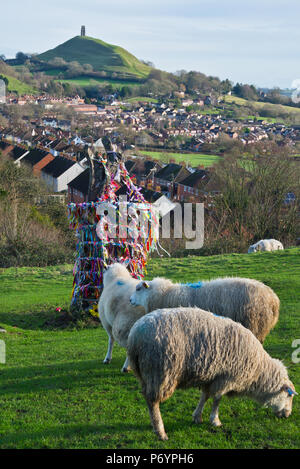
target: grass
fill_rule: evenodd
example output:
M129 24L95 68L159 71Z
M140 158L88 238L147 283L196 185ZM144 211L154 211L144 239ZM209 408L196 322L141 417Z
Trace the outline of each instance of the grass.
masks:
M120 371L125 358L125 351L116 345L110 366L101 364L106 352L107 338L105 331L100 327L79 327L55 328L51 323L57 306L66 307L69 303L72 280L72 266L66 265L46 268L1 269L1 283L0 326L6 329L7 333L0 336L6 343L7 363L0 365L0 448L95 448L99 449L146 448L152 449L219 448L299 448L300 442L299 425L299 398L295 397L293 413L288 420L277 419L272 412L247 399L223 399L220 408L220 417L224 426L214 430L208 423L210 404L204 413L205 421L200 427L192 423L191 416L199 397L198 389L179 390L160 407L169 438L167 442L158 441L151 429L149 416L137 381L131 373L124 376ZM150 260L147 275L149 279L156 275L164 275L174 280L185 282L228 275L256 278L271 286L281 299L281 311L279 323L267 338L264 346L272 356L282 359L289 368L289 374L299 392L300 385L300 365L291 362L292 341L300 337L300 248L295 248L276 253L261 253L250 255L230 255L173 259L166 258Z
M31 86L21 81L14 77L9 76L1 73L2 76L6 77L8 81L7 90L7 91L12 92L17 92L18 95L30 94L34 94L38 92Z
M140 153L146 156L149 156L155 159L165 162L169 161L169 159L174 159L178 163L184 161L193 167L201 166L208 167L212 166L220 160L220 156L216 155L205 154L197 153L171 153L151 151L140 151Z
M56 57L62 57L66 62L77 61L82 65L87 64L92 65L95 71L106 71L130 74L139 78L146 78L150 72L151 68L140 61L126 50L118 46L112 45L98 39L86 37L77 36L60 45L39 55L38 58L44 61L48 62Z
M75 86L89 87L99 85L111 85L114 89L118 89L124 86L141 86L141 83L133 81L119 80L111 80L103 78L99 78L84 76L80 76L70 79L60 79L54 80L63 83L68 83Z
M131 103L139 102L156 103L154 104L158 103L158 100L155 98L139 96L135 97L129 98L126 98L126 102Z
M293 114L297 114L298 116L300 112L300 108L293 107L289 106L264 102L254 101L247 100L242 98L230 95L231 96L227 95L225 97L225 102L228 103L234 103L241 106L247 106L251 105L258 110L263 109L261 108L267 107L271 110L274 110L274 112L279 112L277 111Z

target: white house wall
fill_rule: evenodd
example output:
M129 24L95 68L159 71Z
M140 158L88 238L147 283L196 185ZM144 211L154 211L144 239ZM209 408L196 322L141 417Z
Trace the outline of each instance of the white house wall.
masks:
M77 163L76 163L71 167L67 170L67 171L57 178L57 187L55 191L56 192L60 192L68 189L68 184L86 169Z

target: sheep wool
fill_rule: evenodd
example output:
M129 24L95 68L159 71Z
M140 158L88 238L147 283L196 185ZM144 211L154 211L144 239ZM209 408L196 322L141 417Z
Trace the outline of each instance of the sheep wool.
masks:
M142 387L142 391L147 403L153 427L160 439L167 439L159 408L159 404L169 398L177 388L198 387L204 391L193 416L194 422L201 423L203 407L208 398L213 397L213 405L210 421L215 426L221 425L218 414L218 406L223 395L243 395L254 399L264 406L270 406L278 417L288 417L292 410L292 401L295 389L289 378L285 367L279 360L271 358L256 338L249 330L228 318L222 318L197 308L174 308L157 310L139 319L131 329L128 340L128 354L129 362Z
M131 295L135 290L136 286L140 280L133 279L124 264L116 263L110 265L104 273L103 283L104 287L98 305L99 318L108 335L108 348L104 363L106 364L111 363L113 346L115 341L122 347L126 347L129 332L132 326L138 318L145 314L144 308L140 306L132 306L129 300ZM128 371L128 360L126 359L122 369L123 373Z
M274 239L263 239L265 240L261 240L254 244L249 247L248 252L248 253L252 253L260 251L271 251L284 250L283 244L279 241Z
M180 306L187 307L198 307L218 315L228 317L235 321L240 323L250 330L262 343L270 331L278 323L280 303L279 299L272 289L260 282L256 280L244 278L221 278L208 281L203 281L193 286L181 284L174 284L170 280L158 277L149 282L139 282L135 291L130 298L131 304L143 306L147 313L160 308L175 308Z

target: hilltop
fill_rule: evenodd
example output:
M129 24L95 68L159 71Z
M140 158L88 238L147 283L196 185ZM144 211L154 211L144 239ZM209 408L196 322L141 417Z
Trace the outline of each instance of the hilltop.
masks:
M93 68L94 72L103 72L114 73L127 77L142 79L147 77L152 68L143 63L126 50L121 47L107 43L101 40L86 36L77 36L37 56L40 61L47 62L48 64L56 58L60 58L67 62L77 61L80 65L90 64Z

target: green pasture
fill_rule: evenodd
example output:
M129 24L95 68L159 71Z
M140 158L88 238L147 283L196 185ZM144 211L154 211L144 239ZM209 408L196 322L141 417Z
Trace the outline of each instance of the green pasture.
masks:
M56 312L56 308L68 309L72 284L72 265L63 265L46 268L17 268L2 269L0 273L0 324L7 332L0 335L6 346L6 364L0 364L0 448L95 448L99 449L146 448L154 449L217 448L300 448L299 423L300 397L295 397L293 412L289 419L277 419L270 409L261 408L258 404L243 398L230 399L224 398L220 407L220 417L224 426L216 429L209 425L210 404L205 411L203 424L199 426L192 423L192 413L200 396L197 389L177 390L172 397L160 406L169 440L165 442L159 441L152 431L146 405L138 383L132 373L122 374L120 370L125 359L125 350L115 345L112 363L108 366L102 363L107 348L107 334L98 323L87 325L80 321L73 325L60 320L62 313ZM283 360L298 391L300 390L300 365L292 362L292 342L300 336L300 248L293 248L278 253L236 254L219 256L153 259L149 261L147 278L160 275L182 282L194 281L228 275L256 278L271 286L280 297L281 307L279 323L266 339L265 348L272 356Z

